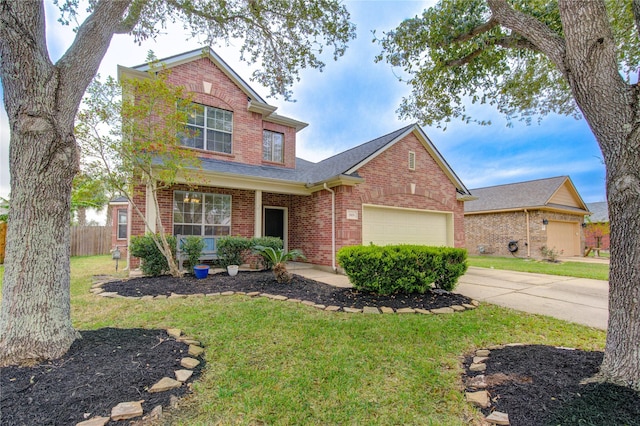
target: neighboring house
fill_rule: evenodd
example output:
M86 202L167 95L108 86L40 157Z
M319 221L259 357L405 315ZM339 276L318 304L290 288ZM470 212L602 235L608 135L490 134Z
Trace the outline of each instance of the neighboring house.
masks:
M175 235L244 236L276 236L282 238L286 249L301 249L310 263L336 268L336 251L345 246L363 244L416 243L430 245L464 247L464 201L473 197L419 126L410 125L314 164L296 157L296 134L308 124L275 113L276 107L269 105L234 72L212 49L189 52L162 60L162 65L172 71L167 81L188 88L195 102L204 106L204 110L194 114L189 126L200 131L196 138L183 138L183 146L197 150L202 169L194 169L191 174L198 186L188 186L186 178L173 187L159 191L160 212L165 227ZM154 210L148 209L145 188L138 186L133 199L151 222L155 223ZM119 75L143 78L149 66L141 65L131 68L119 67ZM134 213L131 217L131 236L145 233L143 221Z
M478 199L465 204L465 218L466 248L471 255L488 254L503 256L511 254L520 257L542 258L540 249L544 246L556 250L560 256L582 256L584 244L583 231L584 216L590 213L568 175L552 178L474 189L470 190Z
M587 222L585 230L585 245L589 248L596 249L598 248L606 250L610 249L610 234L608 204L606 201L602 202L588 203L587 206L592 214L587 218Z

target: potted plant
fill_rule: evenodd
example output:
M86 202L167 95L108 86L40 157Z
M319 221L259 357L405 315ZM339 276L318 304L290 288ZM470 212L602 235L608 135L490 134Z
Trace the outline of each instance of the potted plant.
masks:
M209 272L209 266L204 264L199 264L201 265L195 265L193 269L194 270L194 274L197 279L203 279L207 277Z
M239 267L239 265L228 265L227 268L228 275L232 277L237 275Z

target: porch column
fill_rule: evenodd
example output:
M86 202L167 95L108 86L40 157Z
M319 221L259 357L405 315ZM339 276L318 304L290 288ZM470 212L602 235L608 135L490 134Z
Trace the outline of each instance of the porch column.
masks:
M261 237L262 231L262 190L255 190L254 211L254 236L257 238Z

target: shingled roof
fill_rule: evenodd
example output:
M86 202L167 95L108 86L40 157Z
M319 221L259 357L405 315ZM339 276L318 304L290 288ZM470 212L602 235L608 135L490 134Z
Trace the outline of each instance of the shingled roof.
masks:
M587 204L588 209L593 213L589 218L590 222L598 223L599 222L609 222L609 217L608 204L605 200L604 202L596 202Z
M317 163L312 162L296 157L296 169L291 169L274 166L260 165L252 165L213 159L201 159L202 170L212 172L240 176L246 176L303 185L311 187L336 179L344 178L360 180L357 170L364 164L410 133L415 131L424 142L431 154L456 187L458 193L463 196L470 197L469 191L437 150L418 125L412 124L323 160ZM161 159L155 159L154 164L161 164Z
M569 211L577 213L588 214L588 208L579 195L568 175L555 177L474 189L470 191L479 199L465 203L465 213L471 213L497 211L510 211L526 209L552 209ZM575 195L576 201L574 206L555 202L554 197L565 184Z

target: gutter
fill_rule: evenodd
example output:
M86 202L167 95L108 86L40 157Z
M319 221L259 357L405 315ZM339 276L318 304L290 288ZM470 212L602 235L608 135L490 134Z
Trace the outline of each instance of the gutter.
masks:
M335 227L335 191L329 188L326 181L323 186L325 190L329 191L331 193L332 201L332 212L331 216L332 228L332 269L334 273L337 273L337 269L335 260L336 256L336 250Z

